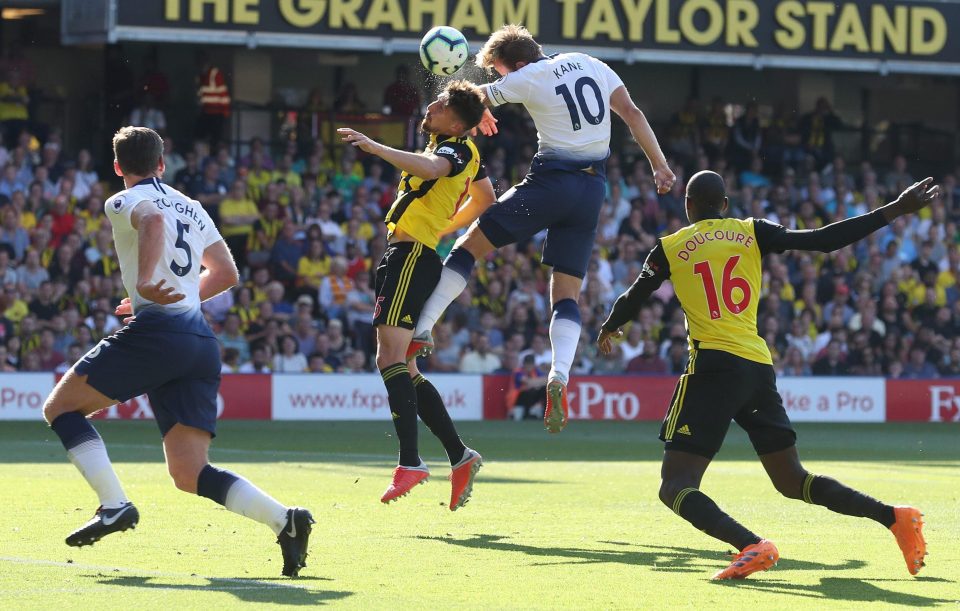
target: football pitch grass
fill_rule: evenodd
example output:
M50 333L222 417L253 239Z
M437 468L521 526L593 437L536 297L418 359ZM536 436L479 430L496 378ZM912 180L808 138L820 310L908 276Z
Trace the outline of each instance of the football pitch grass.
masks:
M888 502L913 504L924 510L930 557L919 577L910 577L892 535L873 521L846 517L779 496L767 480L743 433L732 430L724 450L707 473L702 489L748 527L779 544L780 566L738 582L710 582L711 574L726 565L728 548L684 522L656 500L661 450L656 423L572 422L562 434L549 437L538 423L486 422L461 424L463 438L486 457L469 504L455 513L449 511L448 469L438 443L421 427L422 453L434 472L430 481L396 503L383 507L378 498L388 483L396 447L389 423L333 423L221 422L211 460L243 474L283 502L309 507L316 518L307 567L296 580L280 577L280 552L270 531L209 501L176 491L165 473L158 433L152 422L102 422L97 423L128 494L142 513L137 530L109 536L91 548L68 548L62 539L91 516L97 501L43 423L0 423L0 609L119 609L254 608L327 604L353 608L795 609L958 608L960 597L960 426L940 424L798 425L800 454L809 470L829 475Z

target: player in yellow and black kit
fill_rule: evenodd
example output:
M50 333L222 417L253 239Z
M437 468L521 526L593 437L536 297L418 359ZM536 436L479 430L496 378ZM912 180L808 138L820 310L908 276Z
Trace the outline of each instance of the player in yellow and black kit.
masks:
M494 189L482 166L477 149L467 135L480 122L484 109L481 91L467 81L453 81L428 108L420 129L430 137L424 153L405 152L382 145L351 129L338 129L343 140L380 157L403 171L398 187L397 198L385 216L389 244L376 271L374 323L377 335L377 364L387 389L390 407L400 446L399 462L390 485L380 499L384 504L403 496L430 475L419 455L417 440L417 415L443 443L452 467L450 510L458 510L470 496L474 477L482 462L481 455L463 444L436 389L418 372L415 359L407 363L406 354L424 303L433 291L440 277L442 264L435 250L441 235L466 227L495 201Z
M623 335L619 328L634 318L641 305L664 280L671 279L687 320L690 350L687 367L679 381L659 435L665 443L659 499L695 527L741 550L730 565L715 575L715 579L741 578L774 565L780 556L775 545L743 527L698 489L705 470L722 444L731 420L736 421L748 434L764 468L777 490L787 497L823 506L838 513L873 519L893 531L912 575L922 567L926 547L922 534L922 514L913 507L891 507L831 479L807 472L800 462L795 445L796 438L778 392L769 349L757 330L757 310L761 287L761 256L793 250L830 252L856 242L902 215L923 209L938 193L930 178L911 186L895 201L872 212L817 229L797 231L760 219L723 219L728 204L722 177L706 170L691 177L686 189L686 212L691 225L659 240L634 284L618 298L597 339L600 351L606 354L612 349L611 339Z

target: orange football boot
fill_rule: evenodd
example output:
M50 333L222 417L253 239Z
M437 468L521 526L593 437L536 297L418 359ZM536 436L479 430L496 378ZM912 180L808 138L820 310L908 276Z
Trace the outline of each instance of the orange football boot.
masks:
M452 487L449 507L452 512L466 504L470 497L475 476L483 464L481 455L470 448L466 448L464 458L453 467L450 475L450 479Z
M398 466L394 469L392 481L390 485L381 497L381 502L386 504L408 494L415 485L424 483L429 477L429 471L426 466L421 463L421 467L410 467Z
M422 334L413 338L408 346L405 359L409 362L419 357L424 357L428 356L432 353L434 346L432 335L428 332Z
M558 433L567 425L568 417L567 389L565 383L557 379L553 379L548 382L546 389L546 404L544 412L544 421L545 427L548 432L553 434Z
M902 552L908 571L915 576L925 565L924 558L926 554L926 543L922 533L923 523L923 514L916 508L905 506L894 506L895 523L890 527Z
M774 543L763 538L760 542L745 547L742 551L735 555L733 560L728 567L716 573L712 578L713 580L742 579L755 572L767 570L776 564L779 559L779 553Z

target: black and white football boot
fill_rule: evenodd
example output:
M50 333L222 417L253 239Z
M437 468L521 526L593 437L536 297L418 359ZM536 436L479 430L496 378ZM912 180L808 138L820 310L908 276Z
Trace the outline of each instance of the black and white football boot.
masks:
M133 504L129 502L118 508L109 509L101 506L97 510L94 516L84 525L70 534L65 541L67 545L77 547L92 545L105 536L115 532L120 532L135 528L139 521L139 512Z
M277 538L277 542L281 548L283 559L282 575L290 577L297 577L300 569L306 566L306 559L308 552L308 544L312 526L315 522L311 514L307 509L294 507L287 510L287 522Z

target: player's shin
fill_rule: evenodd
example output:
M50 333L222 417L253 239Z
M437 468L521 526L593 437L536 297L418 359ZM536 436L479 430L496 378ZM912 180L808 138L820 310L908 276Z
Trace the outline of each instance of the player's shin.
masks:
M287 508L244 478L230 471L217 468L208 464L199 473L197 485L197 495L211 499L231 511L266 525L278 534L282 531L287 521Z
M436 388L422 375L417 375L413 380L417 398L417 410L421 420L442 443L452 466L463 458L466 448L459 436L440 395Z
M418 467L421 463L418 451L417 426L417 397L413 382L409 376L407 366L403 363L396 363L381 370L380 372L387 390L391 414L400 445L399 465L406 467Z
M67 452L68 458L77 468L97 495L101 506L108 509L118 508L128 502L109 458L103 441L89 421L79 412L67 412L54 419L50 426L60 439Z
M464 248L454 248L445 260L440 278L433 292L424 305L419 317L415 331L413 336L418 337L425 332L430 332L447 307L462 293L466 286L475 264L475 259L471 253Z
M761 538L740 524L734 519L719 508L713 500L695 488L684 488L673 497L671 507L674 512L700 530L713 537L732 545L738 550L742 550L748 546L759 542ZM663 499L665 503L670 499Z
M560 379L565 385L569 380L569 373L574 360L581 332L581 319L578 303L572 299L561 299L553 307L553 312L549 329L549 334L552 350L552 364L548 379Z
M894 507L848 487L833 479L828 477L808 473L804 480L801 492L801 497L805 502L823 506L832 511L846 515L869 518L882 524L888 528L894 524L895 520Z

